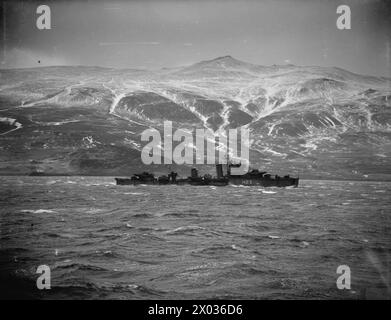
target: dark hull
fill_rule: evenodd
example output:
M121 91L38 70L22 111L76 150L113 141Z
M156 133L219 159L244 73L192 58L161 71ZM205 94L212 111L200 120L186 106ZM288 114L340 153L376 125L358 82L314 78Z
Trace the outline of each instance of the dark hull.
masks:
M299 182L299 178L281 178L276 180L274 179L257 179L235 178L231 177L228 179L223 179L201 180L192 180L186 179L178 180L174 182L160 182L156 180L149 181L145 181L133 180L129 178L115 178L117 185L182 185L205 186L227 186L228 184L250 186L275 187L285 187L292 186L297 187Z
M208 181L209 180L205 181L190 181L185 184L187 184L195 186L226 186L229 184L228 180L222 181L216 180L212 180Z
M145 181L133 180L129 178L115 178L117 186L118 185L186 185L201 186L205 185L214 186L225 186L229 184L228 180L220 180L216 179L208 180L194 180L196 181L188 180L178 180L174 182L169 182L163 181L165 182L155 181Z
M229 182L234 185L254 186L271 187L288 187L290 186L297 187L299 182L299 178L289 178L271 179L257 178L259 179L253 178L254 179L242 178L236 178L230 177Z
M158 181L141 181L133 180L129 178L115 178L117 186L118 185L156 185L154 184L158 185L159 184Z

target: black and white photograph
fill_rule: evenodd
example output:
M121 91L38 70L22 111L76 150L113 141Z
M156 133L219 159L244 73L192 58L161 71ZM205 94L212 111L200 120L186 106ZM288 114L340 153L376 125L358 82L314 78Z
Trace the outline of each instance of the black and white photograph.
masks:
M108 300L167 301L164 305L152 303L143 308L145 316L184 318L186 314L243 318L246 311L242 300L391 300L391 0L100 0L96 1L70 0L0 0L0 300ZM208 301L186 310L174 301Z

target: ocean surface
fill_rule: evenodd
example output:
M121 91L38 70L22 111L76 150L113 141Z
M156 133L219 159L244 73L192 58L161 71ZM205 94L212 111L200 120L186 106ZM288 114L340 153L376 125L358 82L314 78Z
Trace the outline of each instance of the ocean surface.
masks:
M299 188L220 187L198 186L116 186L111 177L0 177L1 242L0 257L1 296L40 299L354 299L391 298L391 182L301 181ZM38 265L48 265L51 271L51 290L37 290L36 281L39 276L36 272ZM338 277L337 268L341 265L349 266L351 273L351 290L338 290L336 283Z

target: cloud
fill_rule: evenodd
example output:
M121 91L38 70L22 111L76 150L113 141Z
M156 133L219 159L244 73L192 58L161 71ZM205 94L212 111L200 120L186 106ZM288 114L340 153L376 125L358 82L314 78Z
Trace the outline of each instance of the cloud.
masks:
M160 42L134 42L134 44L143 45L160 45Z
M102 46L109 46L132 45L160 45L160 42L157 42L151 41L149 42L100 42L99 45Z
M101 42L100 41L99 46L114 46L123 45L127 45L130 43L128 42Z

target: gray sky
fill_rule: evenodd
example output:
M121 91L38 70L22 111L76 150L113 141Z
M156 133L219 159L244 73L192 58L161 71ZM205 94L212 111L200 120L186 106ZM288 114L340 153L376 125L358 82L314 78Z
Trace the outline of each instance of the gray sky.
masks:
M2 68L15 67L29 67L47 65L91 65L133 68L154 68L178 66L226 55L230 55L241 60L263 65L292 63L298 65L338 66L357 73L390 76L391 36L391 1L383 0L288 0L166 0L108 1L45 1L52 9L52 30L38 30L35 25L37 17L36 8L42 2L28 1L5 1L5 32L2 26ZM352 30L338 30L336 26L337 15L336 9L339 4L348 4L352 12Z

